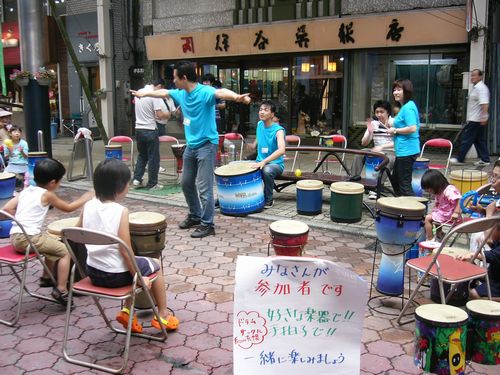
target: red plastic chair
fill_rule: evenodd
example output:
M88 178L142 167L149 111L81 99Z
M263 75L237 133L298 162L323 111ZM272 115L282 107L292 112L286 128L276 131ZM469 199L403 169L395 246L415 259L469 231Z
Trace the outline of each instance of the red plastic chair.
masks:
M179 175L177 172L177 166L176 159L170 147L169 150L162 150L162 144L173 145L171 144L180 145L179 141L176 137L165 135L159 137L160 147L160 163L163 161L173 161L174 169L174 175L177 180L179 177ZM172 175L166 172L164 173L160 165L160 172L168 175Z
M442 169L446 170L444 174L446 178L449 168L450 161L453 149L453 145L451 141L447 139L439 138L435 138L437 139L432 139L427 141L423 144L420 156L421 157L423 156L425 148L432 148L449 149L446 165L442 164L429 164L429 169Z
M235 156L236 159L242 160L243 154L244 143L245 143L243 135L239 133L228 133L224 134L224 139L230 141L238 141L240 142L240 146L239 157ZM226 153L227 155L227 151L226 149Z
M132 138L127 136L115 136L108 140L108 145L115 144L121 144L123 148L123 145L126 145L128 149L131 151L127 154L130 155L126 157L127 153L122 149L122 161L131 163L131 168L133 172L135 167L134 156L134 142Z
M319 147L332 147L339 146L344 149L347 148L347 139L344 135L334 134L335 135L321 136L319 138ZM329 163L336 163L340 164L339 170L339 174L343 173L342 172L342 166L339 162L335 157L328 157L322 165L322 173L331 173L329 170ZM317 165L321 160L321 151L320 151L317 158L316 163ZM343 163L345 157L345 153L343 153L340 159Z
M300 147L301 142L301 138L299 136L295 135L289 135L285 136L285 141L287 146L293 146ZM295 169L295 165L298 157L298 152L297 150L294 154L291 170L292 171L296 170ZM284 159L285 163L288 160L292 159L291 157L287 157L287 155L284 155Z

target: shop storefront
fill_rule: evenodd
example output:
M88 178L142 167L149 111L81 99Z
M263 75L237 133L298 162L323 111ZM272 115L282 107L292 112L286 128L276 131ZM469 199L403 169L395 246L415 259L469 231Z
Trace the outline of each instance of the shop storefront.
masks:
M238 131L245 134L253 134L257 122L258 100L269 99L275 102L289 133L308 137L314 130L324 135L339 131L346 134L356 128L362 129L366 118L371 116L371 106L378 99L391 100L392 81L399 78L411 78L415 87L415 98L421 113L421 122L424 127L440 129L458 128L462 122L465 97L461 74L468 71L467 36L465 29L465 10L458 8L442 10L413 11L390 14L256 25L179 34L155 35L146 38L148 59L155 60L158 75L170 78L173 64L182 58L197 62L200 74L211 73L218 77L223 87L239 92L249 92L255 102L249 107L231 104L226 111L226 131Z

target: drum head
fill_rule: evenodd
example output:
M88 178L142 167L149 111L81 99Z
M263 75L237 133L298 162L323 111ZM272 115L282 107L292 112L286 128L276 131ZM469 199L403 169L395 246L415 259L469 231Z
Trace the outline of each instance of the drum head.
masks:
M302 222L294 220L279 220L270 224L270 232L275 233L286 235L301 235L307 233L309 230L309 226Z
M133 225L151 225L158 224L162 223L166 221L166 217L160 213L150 212L135 212L129 214L129 223Z
M352 195L356 194L360 194L364 193L365 187L364 189L364 185L358 183L350 182L336 182L331 184L330 188L331 192L334 192L340 194Z
M0 180L4 180L14 178L16 174L7 172L3 172L1 173L0 174Z
M483 317L496 320L500 319L500 303L495 301L485 300L473 300L466 303L467 310L476 315L479 315Z
M487 178L487 173L482 171L474 170L455 170L450 173L450 178L451 178L458 181L479 181L486 180Z
M172 144L171 147L174 148L181 148L186 147L186 144Z
M323 189L324 185L322 181L309 179L307 179L303 180L297 181L296 186L298 189L305 190L319 190Z
M438 249L441 244L440 242L434 241L423 241L418 244L419 248L431 250Z
M55 221L55 222L50 223L47 227L47 232L54 235L60 236L62 230L66 228L73 227L78 223L79 217L70 217L72 218L67 218Z
M445 254L451 256L451 257L455 257L461 255L465 255L471 252L470 251L470 250L462 248L454 247L443 247L441 254ZM436 247L433 251L433 253L437 251L437 249Z
M417 319L425 321L431 323L429 324L437 323L441 325L454 325L466 322L468 318L468 314L464 311L457 307L452 306L448 305L438 304L426 304L416 308L415 313Z
M421 157L418 157L416 160L416 162L430 162L430 159Z
M110 145L107 145L106 144L105 149L109 150L114 149L121 149L122 147L122 145L118 144L114 144Z
M244 162L240 163L232 163L215 169L215 175L221 177L227 177L243 175L249 173L257 171L257 169L253 168L249 165L253 164L249 162Z
M39 152L30 152L28 153L28 157L48 157L48 156L47 152L41 151L37 151Z
M384 197L376 200L376 209L384 213L397 216L402 215L405 217L418 218L422 218L424 214L426 209L425 205L410 197Z

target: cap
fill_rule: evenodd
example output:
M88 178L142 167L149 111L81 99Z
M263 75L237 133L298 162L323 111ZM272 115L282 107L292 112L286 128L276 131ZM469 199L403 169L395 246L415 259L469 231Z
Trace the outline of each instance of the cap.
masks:
M0 117L3 117L12 115L12 112L7 111L2 109L0 109Z

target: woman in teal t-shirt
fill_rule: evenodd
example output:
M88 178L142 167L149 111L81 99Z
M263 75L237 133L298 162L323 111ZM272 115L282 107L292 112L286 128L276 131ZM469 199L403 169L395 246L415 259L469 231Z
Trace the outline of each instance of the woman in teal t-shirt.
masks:
M414 194L411 183L413 165L420 152L419 127L420 127L418 109L415 103L412 99L413 87L411 80L396 80L393 84L393 94L395 101L399 102L402 106L397 116L395 117L393 127L388 130L394 137L394 146L396 158L391 180L396 195L401 196L413 196Z

